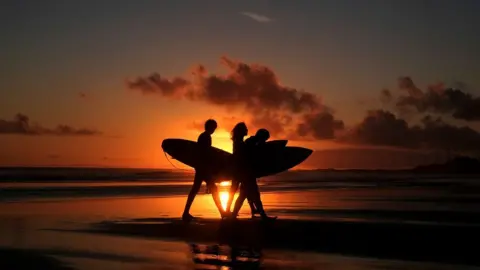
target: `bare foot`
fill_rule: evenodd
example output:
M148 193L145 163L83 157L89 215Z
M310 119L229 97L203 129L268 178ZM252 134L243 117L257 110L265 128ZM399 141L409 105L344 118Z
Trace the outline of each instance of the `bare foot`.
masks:
M193 217L192 215L188 213L184 213L182 216L182 220L185 221L190 221L194 219L194 215Z
M277 218L277 216L268 216L264 215L266 216L262 216L262 220L276 220Z

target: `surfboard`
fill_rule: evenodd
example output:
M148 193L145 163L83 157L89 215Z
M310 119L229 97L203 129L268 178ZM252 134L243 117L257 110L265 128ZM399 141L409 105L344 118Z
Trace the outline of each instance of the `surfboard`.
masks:
M270 140L272 141L267 141L266 144L268 145L272 145L281 147L285 147L287 145L288 141L289 140Z
M204 148L198 145L195 141L173 138L169 138L162 141L162 149L173 158L193 168L207 166L219 181L232 178L234 165L233 163L232 154L216 147ZM258 148L250 160L255 176L258 178L276 174L285 171L294 167L301 163L311 155L313 150L301 147L292 147L286 146L288 140L276 140L268 142L263 146Z

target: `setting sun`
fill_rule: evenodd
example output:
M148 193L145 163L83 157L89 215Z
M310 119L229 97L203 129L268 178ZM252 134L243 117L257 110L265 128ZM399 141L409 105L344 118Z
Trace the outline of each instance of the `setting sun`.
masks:
M231 185L230 181L222 181L219 185L223 187L226 187Z

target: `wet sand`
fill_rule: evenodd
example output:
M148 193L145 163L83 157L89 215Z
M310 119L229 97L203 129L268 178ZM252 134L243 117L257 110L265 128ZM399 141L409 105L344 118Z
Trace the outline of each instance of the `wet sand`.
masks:
M454 264L385 259L369 257L353 256L345 254L324 253L305 250L278 249L272 248L258 248L250 246L234 246L226 244L194 242L143 236L127 237L116 235L105 235L101 233L77 233L66 231L61 232L41 230L36 233L39 238L55 240L55 243L25 246L20 249L10 249L7 256L3 256L0 265L0 269L31 269L54 270L78 269L125 270L192 269L318 269L326 270L335 269L354 269L358 270L373 269L431 269L442 270L465 269L480 269L478 267ZM28 263L35 267L31 268L19 268Z
M76 231L117 235L138 236L151 238L170 239L196 243L225 245L231 248L244 247L260 250L265 249L275 249L318 252L377 258L417 261L425 261L455 264L480 266L480 259L474 245L479 242L478 226L419 224L340 221L280 220L264 222L258 220L242 219L235 221L221 221L217 219L199 219L193 222L186 223L178 219L164 218L146 218L120 221L109 221L93 224L88 228L82 229Z
M58 270L75 270L71 267L62 262L62 261L50 256L44 254L44 252L40 252L33 250L22 249L14 248L0 248L0 269L14 269L31 270L35 269Z
M139 183L135 185L120 183L71 183L11 184L0 191L4 201L0 200L0 247L3 255L0 259L0 269L19 269L28 261L38 269L122 269L128 270L165 269L225 269L467 269L480 269L475 249L468 249L468 245L475 245L480 240L476 233L480 224L478 209L478 196L465 196L465 188L454 194L451 188L441 189L410 187L365 187L364 183L347 184L335 182L312 187L310 183L303 189L290 190L290 184L282 183L264 187L262 198L270 214L279 216L279 220L267 224L248 220L248 207L242 208L240 221L236 223L221 222L210 195L201 193L195 200L191 213L202 218L198 222L186 224L179 220L186 198L175 194L187 194L188 185ZM469 192L476 192L472 187Z

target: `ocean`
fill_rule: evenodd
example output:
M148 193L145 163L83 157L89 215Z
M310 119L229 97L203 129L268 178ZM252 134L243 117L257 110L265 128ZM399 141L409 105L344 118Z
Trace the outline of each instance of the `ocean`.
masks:
M265 208L270 215L279 216L268 232L259 233L254 222L249 220L249 209L246 203L239 216L246 225L237 231L253 226L249 234L269 235L276 231L274 238L261 241L254 246L262 250L262 261L255 266L265 269L423 269L473 269L480 264L470 255L467 248L461 251L450 242L459 240L454 234L477 230L480 223L480 175L468 175L417 174L406 171L291 171L258 180ZM6 250L29 250L58 259L77 269L198 269L199 265L236 269L231 260L220 261L219 250L234 249L235 245L220 241L216 232L221 222L210 195L202 189L192 205L191 213L201 220L188 228L179 221L193 177L192 171L138 169L66 168L1 168L0 176L0 246ZM202 244L207 249L216 246L216 258L207 260L196 258ZM439 247L433 242L444 237L446 247L434 252L413 251L412 247L425 245L432 250ZM219 185L223 203L228 197L228 181ZM391 237L391 241L384 244L383 235ZM370 242L368 246L357 246L358 242ZM328 232L332 232L321 237L313 235ZM399 249L399 245L410 245L405 249ZM193 237L187 232L198 232Z

